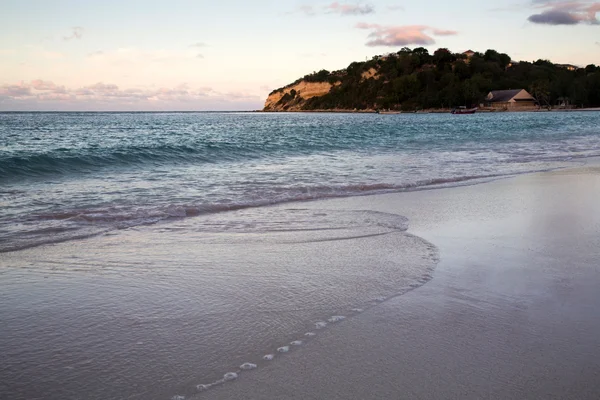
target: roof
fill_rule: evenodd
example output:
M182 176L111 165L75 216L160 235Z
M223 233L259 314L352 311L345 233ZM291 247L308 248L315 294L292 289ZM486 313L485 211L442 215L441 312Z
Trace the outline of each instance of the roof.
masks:
M488 97L490 101L495 102L508 102L518 94L525 89L515 89L511 90L502 90L492 91L490 92L491 96L491 98Z
M577 65L567 64L555 64L559 67L563 68L567 68L578 69L579 67L575 66Z

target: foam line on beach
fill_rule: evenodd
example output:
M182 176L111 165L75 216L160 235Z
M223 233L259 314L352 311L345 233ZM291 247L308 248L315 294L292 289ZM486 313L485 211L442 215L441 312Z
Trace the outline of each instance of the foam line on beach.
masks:
M486 174L427 179L410 183L395 184L379 183L355 185L345 185L326 187L300 187L269 199L235 202L224 204L159 204L148 207L135 206L131 209L97 208L70 210L63 210L38 214L32 214L27 217L29 222L43 222L47 224L68 224L70 228L59 235L55 235L50 238L41 231L31 232L20 238L18 242L9 242L0 245L0 253L17 251L43 245L83 239L119 230L157 224L163 222L263 207L288 203L338 198L434 189L478 184L526 173L543 172L559 168L558 167L502 174Z
M276 361L278 357L285 357L285 355L293 351L301 351L301 347L308 344L312 341L318 339L318 333L328 329L336 325L340 325L356 316L357 316L392 299L405 294L422 286L433 279L433 269L403 287L393 295L375 297L371 301L367 301L359 306L354 307L347 309L348 315L344 315L334 314L312 323L313 327L319 331L317 332L309 331L304 334L302 339L293 340L287 344L276 347L274 353L269 353L262 356L256 363L250 362L246 362L239 366L237 370L225 373L222 379L209 383L199 384L195 385L196 394L191 396L192 399L196 398L196 395L224 384L236 380L240 374L247 372ZM434 267L439 261L439 255L435 246L421 238L411 235L413 237L421 239L429 245L429 249L433 253L435 262Z

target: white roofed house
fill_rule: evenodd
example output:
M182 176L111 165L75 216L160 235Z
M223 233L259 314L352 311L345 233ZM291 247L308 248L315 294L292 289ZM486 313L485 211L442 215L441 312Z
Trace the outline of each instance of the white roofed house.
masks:
M503 90L491 91L486 98L486 105L493 108L510 110L532 108L537 108L538 103L532 95L524 89L513 89L509 90Z
M574 65L568 64L556 64L557 67L569 70L570 71L575 71L580 68Z

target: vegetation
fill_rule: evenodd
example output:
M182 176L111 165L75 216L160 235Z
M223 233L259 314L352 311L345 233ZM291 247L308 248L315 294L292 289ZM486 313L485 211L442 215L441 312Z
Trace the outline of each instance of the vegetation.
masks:
M302 81L338 83L326 95L309 99L304 102L296 93L286 94L280 103L292 101L306 110L327 109L372 109L413 110L433 108L446 108L462 105L468 106L480 104L490 90L517 89L527 89L543 106L566 102L579 107L600 106L600 67L593 65L572 70L543 59L533 62L512 62L508 55L491 50L468 57L464 54L458 54L442 48L430 55L427 49L421 47L416 49L404 48L396 53L374 57L369 61L352 63L344 70L333 72L324 70L305 76L292 84ZM365 73L373 68L377 71L375 76L367 79Z
M303 81L308 82L328 82L332 84L340 81L340 77L345 73L342 71L331 72L327 70L322 70L318 72L314 72L303 77L298 79L292 83L283 87L273 90L270 94L274 94L279 92L283 92L285 88L293 86Z

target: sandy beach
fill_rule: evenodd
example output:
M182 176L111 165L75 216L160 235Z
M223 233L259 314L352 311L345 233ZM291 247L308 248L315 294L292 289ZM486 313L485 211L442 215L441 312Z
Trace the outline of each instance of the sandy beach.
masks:
M598 315L600 271L600 166L592 162L586 166L545 173L524 175L473 186L407 193L341 199L310 203L308 207L362 209L401 213L409 218L409 232L428 240L439 248L441 260L429 282L422 287L387 301L323 332L303 347L279 357L271 364L241 374L237 380L199 394L197 399L246 399L477 399L596 399L600 397L600 321Z

